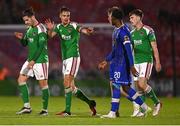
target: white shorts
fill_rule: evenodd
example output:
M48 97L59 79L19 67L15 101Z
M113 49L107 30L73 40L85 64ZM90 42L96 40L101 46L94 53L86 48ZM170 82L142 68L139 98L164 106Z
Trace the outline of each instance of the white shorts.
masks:
M79 69L80 63L80 57L72 57L70 58L69 58L65 60L63 60L63 67L62 72L64 76L67 75L71 75L75 77L76 77L77 73Z
M20 74L25 75L32 77L34 77L35 74L36 79L39 80L44 80L48 79L48 71L49 63L48 62L46 63L35 63L32 69L28 69L27 66L29 62L27 60L23 65L21 69Z
M137 72L139 72L139 75L140 76L138 77L134 77L134 81L140 80L139 79L139 77L146 77L145 78L149 79L150 76L152 71L153 63L143 62L145 63L135 64L135 69L136 67Z

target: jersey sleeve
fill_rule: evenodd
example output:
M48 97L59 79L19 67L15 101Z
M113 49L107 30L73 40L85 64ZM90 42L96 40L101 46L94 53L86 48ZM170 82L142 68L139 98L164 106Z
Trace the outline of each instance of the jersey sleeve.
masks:
M27 40L27 36L26 33L20 41L23 46L27 46L28 42Z
M155 42L156 40L155 34L153 29L151 29L148 34L148 39L149 37L150 42Z
M131 44L131 40L129 36L126 32L122 31L123 32L119 32L119 36L121 40L122 41L125 48L125 52L126 51L130 66L130 67L133 66L134 66L133 56L132 51Z

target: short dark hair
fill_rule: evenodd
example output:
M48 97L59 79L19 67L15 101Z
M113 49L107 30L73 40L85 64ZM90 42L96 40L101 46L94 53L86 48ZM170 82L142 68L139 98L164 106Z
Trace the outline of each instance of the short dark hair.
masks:
M139 9L136 9L132 11L129 13L129 16L132 16L133 14L140 17L141 19L145 16L144 15L143 11Z
M62 11L66 11L70 12L70 9L64 6L60 8L60 13L64 12Z
M106 11L109 13L112 13L113 10L118 9L120 9L116 6L114 6L110 8Z
M124 15L122 9L120 8L114 8L112 11L112 17L113 17L117 19L122 20Z
M22 16L24 17L25 16L31 17L31 16L35 15L35 13L32 7L31 7L27 9L22 12Z

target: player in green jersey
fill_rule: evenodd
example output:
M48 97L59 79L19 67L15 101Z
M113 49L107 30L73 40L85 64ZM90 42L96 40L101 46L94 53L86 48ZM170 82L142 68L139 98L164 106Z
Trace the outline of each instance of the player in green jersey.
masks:
M93 33L93 28L86 28L81 26L76 23L72 22L70 22L70 11L68 8L64 7L63 6L60 10L59 17L61 21L61 23L60 23L55 26L53 21L52 23L50 19L47 19L45 22L47 26L48 30L48 35L51 37L55 37L53 36L57 35L60 37L61 41L61 50L63 63L63 67L62 71L64 76L64 83L65 93L66 105L65 110L59 113L56 115L67 116L71 115L71 110L70 112L71 106L71 101L72 93L78 98L86 102L89 106L92 112L92 115L96 115L96 111L95 106L96 108L96 103L95 101L88 98L80 89L75 86L74 78L75 78L79 68L80 63L79 44L80 33L83 33L89 35Z
M129 13L130 21L132 25L135 29L131 32L132 42L133 42L134 54L135 66L139 73L140 74L139 77L135 77L134 79L135 83L140 91L142 91L142 99L146 98L144 97L145 95L150 97L154 103L155 106L154 107L153 116L159 115L158 114L162 105L151 87L147 82L151 74L152 69L153 65L153 56L155 60L154 62L156 71L158 72L161 70L161 66L160 61L159 54L157 46L155 34L153 29L150 27L146 25L144 25L142 21L143 17L143 13L141 10L137 9L136 9ZM138 113L141 115L138 111L134 111L133 115L131 116L138 116Z
M24 11L23 10L23 15L22 17L24 21L25 25L27 25L28 28L24 36L23 33L15 32L15 36L20 40L22 45L28 47L28 57L21 69L20 74L18 78L18 82L20 93L22 97L24 104L23 108L19 111L18 110L17 114L26 114L31 113L32 110L30 104L29 99L29 95L27 83L28 78L31 77L35 76L36 78L39 82L40 87L42 91L42 106L43 104L42 111L38 114L43 115L48 115L48 110L47 112L48 105L49 93L48 84L47 79L48 81L48 68L49 64L48 61L48 57L47 42L48 38L47 31L45 27L42 23L39 23L35 17L34 10L31 8Z

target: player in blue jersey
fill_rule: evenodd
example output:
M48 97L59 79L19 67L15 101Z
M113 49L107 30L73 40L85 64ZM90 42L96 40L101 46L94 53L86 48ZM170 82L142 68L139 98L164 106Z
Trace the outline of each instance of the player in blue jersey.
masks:
M130 87L132 79L131 78L131 72L134 76L138 76L138 72L136 70L134 66L133 58L132 54L131 47L130 33L127 27L124 25L122 20L123 16L121 9L117 8L113 9L111 13L108 13L108 19L111 25L115 26L112 37L113 39L113 46L112 50L107 56L105 60L101 62L98 66L99 69L104 69L107 65L109 62L111 66L110 73L110 75L112 83L112 96L111 107L111 111L106 115L100 116L103 118L116 118L116 114L115 114L119 107L120 92L120 88L122 85L123 90L127 93L131 100L136 102L136 103L140 105L142 112L146 114L148 111L148 107L142 100L138 95L135 90Z

